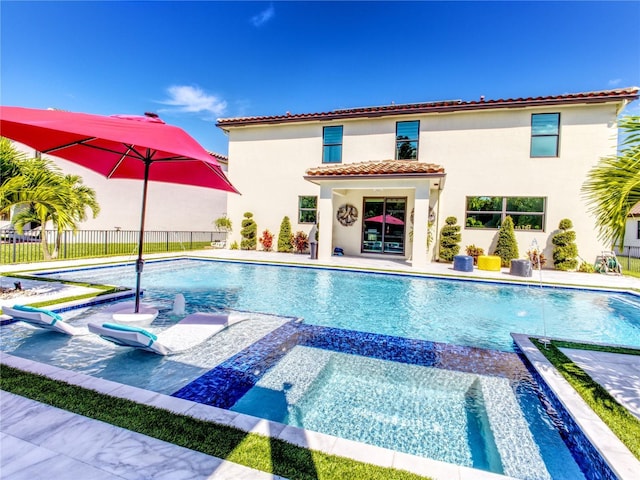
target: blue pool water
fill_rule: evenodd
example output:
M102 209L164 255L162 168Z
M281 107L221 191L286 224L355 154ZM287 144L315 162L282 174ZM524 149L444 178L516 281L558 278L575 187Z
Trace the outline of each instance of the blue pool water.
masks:
M195 349L167 358L113 345L94 335L71 337L35 331L18 323L0 327L0 348L12 354L104 378L317 431L404 452L527 479L581 479L593 463L582 452L566 447L566 417L543 396L536 382L513 348L509 332L540 334L574 339L640 346L640 303L634 295L553 288L527 287L393 275L196 260L148 262L143 272L144 301L160 307L160 315L148 328L156 334L180 319L170 311L176 293L185 295L188 312L228 309L258 312L252 320L232 326ZM128 286L136 284L132 265L49 273L47 277ZM101 315L99 306L64 312L65 320L82 329ZM609 478L598 472L585 478Z
M309 324L508 351L513 351L512 332L640 347L640 298L626 293L610 293L561 288L547 288L425 278L395 275L194 260L149 263L145 266L142 283L147 301L172 299L177 293L184 293L188 308L196 309L203 305L301 317ZM135 286L135 273L131 266L82 270L53 275L60 278L128 286Z

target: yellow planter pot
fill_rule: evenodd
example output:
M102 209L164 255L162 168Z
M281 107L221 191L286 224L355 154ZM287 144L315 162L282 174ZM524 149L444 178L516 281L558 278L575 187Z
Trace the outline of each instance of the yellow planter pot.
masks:
M498 256L489 256L485 255L483 256L479 256L478 259L477 266L479 270L494 271L501 271L501 258Z

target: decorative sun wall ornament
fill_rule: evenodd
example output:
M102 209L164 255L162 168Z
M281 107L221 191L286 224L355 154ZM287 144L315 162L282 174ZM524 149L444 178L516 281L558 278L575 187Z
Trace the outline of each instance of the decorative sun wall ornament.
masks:
M337 213L336 217L339 222L344 226L351 226L357 221L358 215L358 211L356 207L350 204L346 204L339 207Z

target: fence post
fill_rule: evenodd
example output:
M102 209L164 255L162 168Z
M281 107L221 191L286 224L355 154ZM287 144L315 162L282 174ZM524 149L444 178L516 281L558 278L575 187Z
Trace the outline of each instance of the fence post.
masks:
M193 233L191 230L190 235L190 250L193 250Z
M13 263L17 263L17 248L16 243L17 245L17 240L15 235L13 235L12 243L13 245Z
M169 252L169 231L167 231L166 234L166 251Z

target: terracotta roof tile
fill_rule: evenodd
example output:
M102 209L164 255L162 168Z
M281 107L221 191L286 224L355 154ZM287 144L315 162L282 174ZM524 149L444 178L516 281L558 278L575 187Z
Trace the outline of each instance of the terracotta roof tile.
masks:
M207 151L207 153L216 159L219 163L224 164L228 164L228 157L224 155L215 152L209 151Z
M335 176L358 176L381 175L396 175L437 174L444 175L445 172L442 166L433 164L420 162L413 160L385 160L383 161L370 161L366 162L345 164L325 165L307 170L306 175L310 177Z
M334 120L346 118L371 117L392 115L411 114L418 114L457 111L551 105L566 104L596 103L627 100L632 101L638 98L639 87L629 87L623 89L596 91L549 96L527 97L490 100L485 100L483 96L478 100L471 101L451 100L409 104L399 104L341 109L327 112L292 114L288 112L284 115L258 116L227 118L218 119L216 125L222 128L226 126L240 126L254 124L287 123L324 120Z

